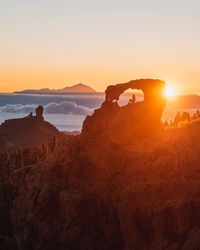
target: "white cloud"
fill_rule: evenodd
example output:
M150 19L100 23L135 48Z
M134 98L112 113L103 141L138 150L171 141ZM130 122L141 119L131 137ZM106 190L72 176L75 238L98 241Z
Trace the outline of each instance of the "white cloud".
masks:
M44 105L45 113L50 114L68 114L85 115L90 114L92 111L93 110L87 107L78 105L74 102L70 102L64 101L60 103L58 103L54 102L50 103L45 106Z
M44 110L46 114L69 114L82 115L86 115L91 114L93 110L87 107L78 105L74 102L70 102L64 101L60 103L52 102L44 106ZM27 113L34 112L38 105L36 104L27 105L17 104L16 105L6 104L8 105L0 106L0 112L11 113Z
M29 105L15 104L17 105L8 104L7 105L1 106L0 105L0 110L1 112L10 113L28 113L33 112L38 105L33 104Z

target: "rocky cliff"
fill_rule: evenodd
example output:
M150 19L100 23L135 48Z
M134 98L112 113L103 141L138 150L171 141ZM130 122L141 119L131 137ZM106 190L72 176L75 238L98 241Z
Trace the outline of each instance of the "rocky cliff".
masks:
M9 244L15 241L17 249L28 250L44 249L49 250L60 249L81 250L102 249L115 250L195 250L200 249L200 196L199 189L200 163L200 121L195 121L180 129L163 130L160 124L160 118L166 101L162 94L164 82L157 80L140 80L109 87L106 91L106 98L101 108L95 111L93 115L86 118L81 135L63 137L48 158L31 165L29 164L12 172L9 178L10 185L14 191L13 199L8 199L10 226ZM126 106L120 108L117 102L121 93L128 88L143 90L145 101L136 104L134 96Z

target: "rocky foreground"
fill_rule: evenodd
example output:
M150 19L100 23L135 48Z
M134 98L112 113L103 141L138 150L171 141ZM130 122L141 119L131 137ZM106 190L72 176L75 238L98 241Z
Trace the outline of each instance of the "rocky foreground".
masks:
M2 222L0 226L0 246L4 249L34 250L39 249L52 250L56 249L83 250L102 249L113 250L200 250L200 121L189 123L184 128L164 130L160 124L160 118L166 102L162 94L164 82L157 80L140 80L109 87L106 92L106 99L101 108L95 111L93 115L86 118L81 135L73 136L65 136L54 143L53 149L48 156L32 164L28 164L12 171L9 176L3 179L1 187L1 199L5 207L1 206L0 217ZM140 89L144 92L144 101L140 103L135 103L134 98L124 107L119 107L117 103L119 97L127 88Z

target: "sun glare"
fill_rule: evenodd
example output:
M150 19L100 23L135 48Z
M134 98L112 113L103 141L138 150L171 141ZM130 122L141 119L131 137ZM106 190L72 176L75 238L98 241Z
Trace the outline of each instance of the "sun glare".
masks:
M176 89L172 86L167 86L164 91L164 95L168 98L171 99L169 98L174 98L176 95Z

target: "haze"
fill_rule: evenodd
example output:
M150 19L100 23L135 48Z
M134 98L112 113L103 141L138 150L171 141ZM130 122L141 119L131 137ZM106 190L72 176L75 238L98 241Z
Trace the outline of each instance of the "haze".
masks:
M200 3L196 0L174 0L162 1L158 0L122 1L93 1L89 0L79 1L56 0L52 1L42 0L20 0L16 1L2 0L0 8L0 27L1 31L0 48L0 92L10 92L30 88L60 88L80 82L88 84L98 91L103 91L108 84L128 81L137 78L159 78L176 87L178 93L182 94L195 93L200 94L200 30Z

